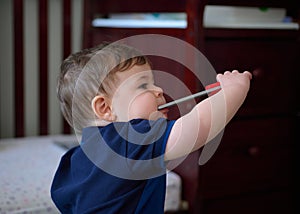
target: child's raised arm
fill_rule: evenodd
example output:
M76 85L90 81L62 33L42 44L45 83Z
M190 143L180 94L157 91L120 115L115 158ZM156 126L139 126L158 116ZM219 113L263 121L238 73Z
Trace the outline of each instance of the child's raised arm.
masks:
M171 160L188 154L198 149L215 137L226 125L232 118L238 110L246 98L250 85L250 81L252 77L251 73L247 71L240 73L236 70L231 72L227 71L223 74L217 74L217 81L220 82L222 88L219 92L196 105L191 112L183 116L176 121L171 131L167 144L165 156L165 160Z

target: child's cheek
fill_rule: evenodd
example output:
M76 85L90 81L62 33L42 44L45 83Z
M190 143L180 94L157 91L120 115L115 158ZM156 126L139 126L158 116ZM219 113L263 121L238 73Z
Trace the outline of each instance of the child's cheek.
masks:
M137 118L137 117L145 119L149 119L150 114L157 110L157 106L155 98L148 92L144 93L143 93L135 97L136 98L132 101L129 109L130 113L130 117L134 117L133 116Z

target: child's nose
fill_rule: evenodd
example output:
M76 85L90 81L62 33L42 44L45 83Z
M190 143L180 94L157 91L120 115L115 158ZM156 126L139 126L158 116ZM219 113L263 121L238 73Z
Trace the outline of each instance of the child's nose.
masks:
M154 90L155 95L159 97L163 95L163 89L157 86L154 86L153 92Z

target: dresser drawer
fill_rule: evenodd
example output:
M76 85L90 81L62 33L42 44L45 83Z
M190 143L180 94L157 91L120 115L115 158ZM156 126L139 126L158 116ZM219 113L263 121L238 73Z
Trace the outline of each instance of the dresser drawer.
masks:
M221 148L241 147L258 146L269 146L274 147L282 145L290 145L294 143L297 131L296 124L297 126L297 117L265 117L259 118L254 119L240 119L234 118L226 127L222 138L222 142L220 145Z
M244 121L235 121L229 124L225 131L223 138L219 147L211 159L204 165L200 167L200 191L204 198L210 198L221 197L243 193L274 189L287 189L291 188L293 176L295 169L294 153L293 148L294 142L293 119L271 119Z
M292 39L290 40L271 39L267 40L239 39L234 39L220 40L208 39L205 44L206 56L217 71L222 73L227 70L237 69L241 71L247 70L253 73L253 78L251 82L251 87L247 99L238 113L240 115L259 115L281 113L294 112L296 107L297 87L299 76L300 62L299 64L300 54L299 43Z
M218 214L222 213L239 214L250 214L281 213L295 213L295 202L292 197L292 193L285 191L275 191L273 192L261 192L255 195L251 194L247 195L241 195L238 197L231 197L219 199L205 200L203 201L203 205L200 213L207 214Z

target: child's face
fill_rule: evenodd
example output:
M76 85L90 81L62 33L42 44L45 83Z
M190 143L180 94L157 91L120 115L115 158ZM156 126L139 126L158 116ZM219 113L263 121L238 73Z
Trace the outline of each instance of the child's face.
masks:
M125 71L116 73L118 80L119 85L114 94L112 100L112 110L116 117L116 121L128 121L132 119L137 119L139 118L144 119L155 120L161 117L167 118L167 114L168 110L166 109L159 111L157 110L158 106L163 104L166 102L163 94L163 90L159 87L154 84L153 74L149 65L145 64L146 65L136 65L129 69Z

